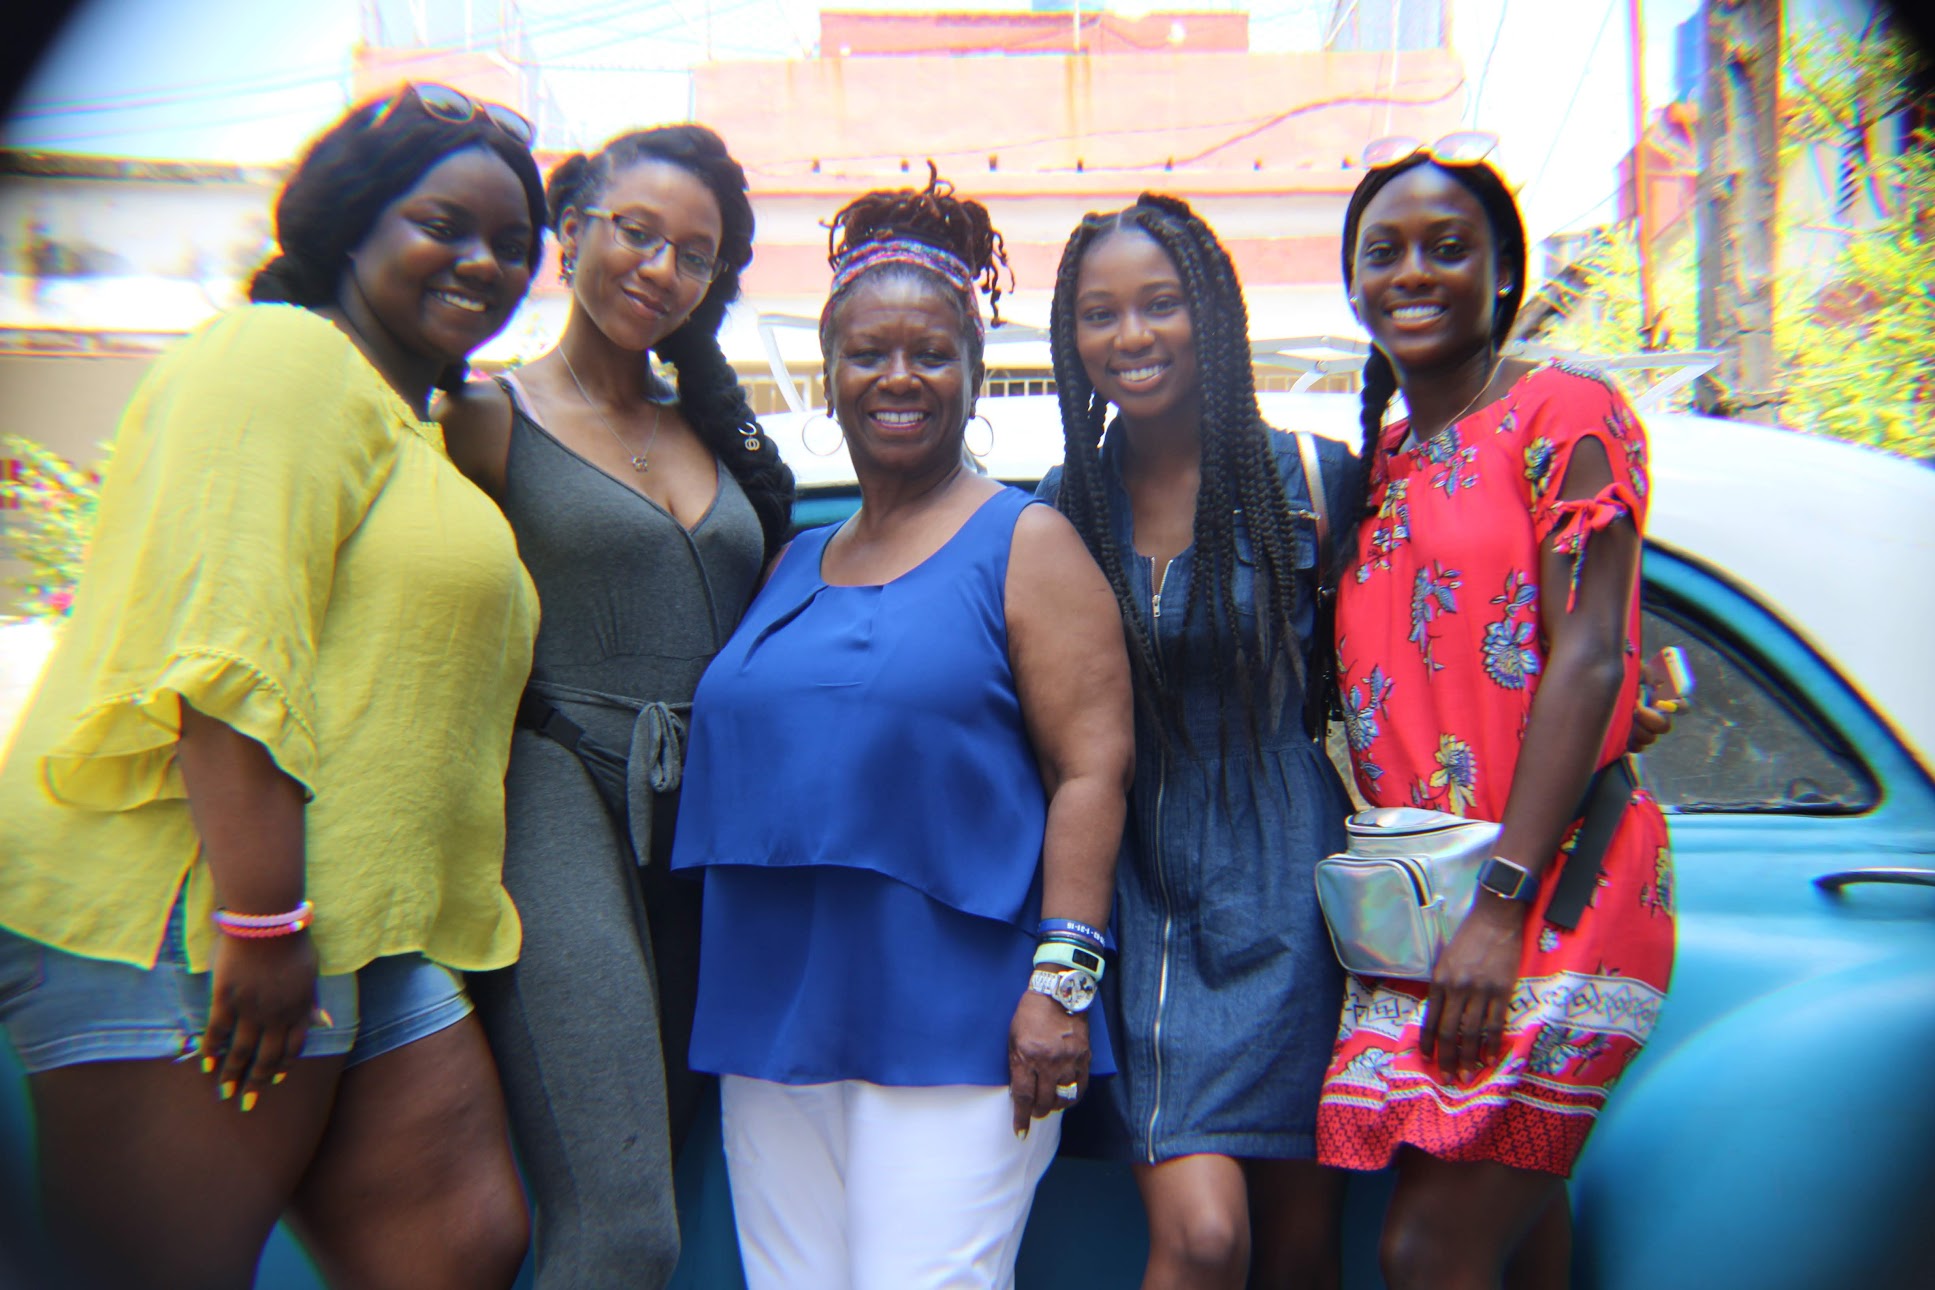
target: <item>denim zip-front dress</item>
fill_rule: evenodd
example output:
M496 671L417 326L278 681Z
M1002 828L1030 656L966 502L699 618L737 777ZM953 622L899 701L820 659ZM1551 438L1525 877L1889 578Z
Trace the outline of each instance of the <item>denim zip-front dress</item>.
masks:
M1163 741L1141 710L1137 715L1136 767L1111 919L1120 950L1103 988L1119 1075L1102 1081L1065 1130L1071 1141L1105 1155L1150 1163L1202 1152L1241 1158L1312 1158L1319 1092L1338 1026L1343 981L1314 895L1315 861L1342 848L1349 798L1322 748L1303 731L1303 689L1284 660L1258 695L1258 749L1238 702L1220 703L1206 614L1184 621L1195 552L1189 547L1172 560L1157 587L1151 558L1129 554L1126 572L1144 629L1153 632L1166 687L1178 693L1186 737ZM1293 625L1307 643L1314 621L1316 547L1309 494L1293 436L1270 432L1287 505L1296 515L1300 579ZM1110 433L1102 449L1114 537L1124 553L1134 552L1131 504L1120 478L1120 433ZM1358 465L1342 445L1318 439L1330 512L1340 515ZM1238 516L1236 597L1240 614L1256 611L1249 537ZM1061 478L1059 467L1043 481L1038 495L1056 501ZM1190 672L1180 676L1187 638Z

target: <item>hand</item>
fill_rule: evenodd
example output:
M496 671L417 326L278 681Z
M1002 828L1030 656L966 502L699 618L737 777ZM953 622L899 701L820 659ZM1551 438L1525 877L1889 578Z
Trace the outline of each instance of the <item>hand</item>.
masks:
M1633 723L1629 732L1628 752L1639 753L1651 746L1656 740L1672 731L1674 723L1669 710L1652 706L1646 699L1667 681L1661 669L1652 658L1641 663L1642 699L1635 707Z
M1025 1137L1031 1120L1074 1106L1086 1091L1090 1056L1088 1022L1084 1014L1068 1014L1052 998L1031 991L1024 993L1012 1020L1009 1051L1014 1128L1018 1137ZM1074 1100L1058 1098L1056 1086L1074 1083L1080 1092Z
M203 1069L214 1074L220 1098L226 1101L239 1092L241 1111L252 1110L261 1093L287 1073L289 1066L300 1056L317 1003L317 954L307 931L281 937L248 939L217 935L213 969L213 985L208 1024L200 1046Z
M1420 1053L1462 1083L1500 1056L1509 1005L1516 983L1528 905L1480 890L1469 914L1441 955L1435 969L1420 1031Z
M1645 751L1659 738L1671 732L1674 725L1672 717L1659 709L1641 703L1635 706L1633 722L1629 732L1628 752L1637 753Z

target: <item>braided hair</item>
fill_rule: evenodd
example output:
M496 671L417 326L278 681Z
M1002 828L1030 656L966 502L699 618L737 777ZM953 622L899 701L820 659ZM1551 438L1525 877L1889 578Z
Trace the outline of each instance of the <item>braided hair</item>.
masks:
M925 188L869 191L843 207L827 223L829 264L837 270L842 260L871 242L907 239L948 253L966 268L969 280L989 296L992 323L998 325L1002 273L1006 271L1010 291L1014 285L1002 235L994 228L987 208L979 202L956 196L953 184L941 179L932 160ZM840 307L861 282L911 276L942 287L960 310L969 369L978 374L983 367L984 337L969 321L975 303L937 273L912 262L888 262L869 267L840 285L831 293L821 316L819 335L822 354L830 357L836 350L832 343Z
M1443 163L1422 152L1400 163L1370 171L1352 194L1346 212L1341 249L1344 285L1348 294L1355 280L1356 243L1362 218L1373 198L1398 176L1425 164L1435 165L1474 196L1483 210L1495 244L1496 264L1512 274L1509 290L1495 301L1491 332L1493 348L1501 349L1509 336L1526 289L1527 247L1522 219L1512 194L1496 170L1482 162L1464 165ZM1360 415L1363 435L1358 476L1362 489L1346 512L1365 519L1386 410L1399 387L1395 368L1383 350L1374 345L1364 367Z
M1137 701L1165 733L1179 726L1179 698L1163 690L1155 640L1134 603L1109 514L1108 494L1099 451L1108 407L1084 368L1076 346L1076 289L1087 250L1108 236L1132 231L1147 235L1165 252L1180 276L1198 358L1201 387L1200 478L1193 525L1195 565L1183 613L1208 617L1219 694L1229 700L1231 677L1248 722L1252 749L1260 743L1256 697L1281 656L1301 681L1304 662L1293 623L1298 607L1298 567L1294 522L1283 493L1271 438L1256 401L1245 302L1229 256L1208 225L1178 198L1145 192L1126 211L1086 216L1071 235L1060 261L1051 310L1051 352L1066 444L1059 507L1079 531L1116 593L1129 641ZM1236 597L1238 515L1248 534L1255 568L1256 628L1245 640Z
M573 154L552 170L546 190L551 228L559 229L567 212L598 204L615 176L638 164L660 162L679 167L703 183L717 201L721 217L720 273L688 318L655 346L658 356L676 369L679 407L703 443L732 473L758 516L768 559L786 542L795 490L793 474L763 430L736 373L724 355L717 334L729 305L740 296L742 275L753 255L754 219L744 172L714 130L688 123L632 132L614 138L593 155Z
M526 266L535 269L542 255L541 231L547 221L543 183L531 151L478 111L469 121L453 123L421 110L387 110L395 96L384 96L361 103L311 143L277 198L274 215L278 253L254 274L247 294L253 303L288 303L314 309L335 305L351 255L368 236L383 211L414 188L427 172L452 155L471 148L486 148L507 164L524 188L534 232ZM441 372L436 385L449 392L461 388L467 370L460 362Z

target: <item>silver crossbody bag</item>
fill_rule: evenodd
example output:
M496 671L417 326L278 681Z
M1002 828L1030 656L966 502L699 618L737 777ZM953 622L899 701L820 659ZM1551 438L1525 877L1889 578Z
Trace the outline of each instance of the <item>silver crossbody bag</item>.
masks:
M1348 850L1319 861L1315 870L1317 894L1340 963L1348 971L1361 975L1416 980L1430 979L1436 958L1471 909L1480 870L1492 856L1501 825L1432 810L1408 807L1386 807L1359 812L1347 821Z
M1436 959L1471 910L1481 871L1493 855L1501 825L1422 808L1386 807L1358 812L1347 821L1347 850L1318 861L1314 871L1317 894L1340 964L1358 975L1429 981ZM1543 919L1563 929L1575 928L1597 887L1603 856L1639 780L1630 757L1621 757L1594 774L1575 817L1581 820Z

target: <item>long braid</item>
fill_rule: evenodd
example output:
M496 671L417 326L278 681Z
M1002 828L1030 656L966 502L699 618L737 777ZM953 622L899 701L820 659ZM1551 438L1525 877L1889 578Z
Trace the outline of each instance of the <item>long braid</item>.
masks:
M1364 482L1363 491L1352 512L1351 524L1353 532L1356 524L1369 517L1371 489L1370 480L1376 468L1385 416L1390 402L1399 389L1394 368L1382 348L1374 346L1362 372L1361 410L1362 442L1360 453L1361 469L1359 473Z
M1171 710L1178 697L1161 693L1155 643L1142 630L1140 612L1129 594L1107 513L1107 493L1095 447L1103 414L1075 347L1074 293L1083 255L1094 240L1118 229L1136 228L1151 237L1176 266L1187 302L1201 377L1201 456L1193 533L1196 572L1184 605L1185 620L1200 614L1210 623L1213 662L1225 710L1221 730L1227 732L1227 705L1234 700L1244 711L1252 748L1260 744L1258 698L1281 655L1301 680L1304 659L1295 630L1299 574L1295 525L1283 492L1268 431L1255 398L1245 305L1233 265L1210 229L1181 200L1147 193L1119 216L1086 218L1064 250L1051 319L1051 345L1067 443L1062 508L1078 528L1115 588L1131 638L1139 687L1149 687L1159 708ZM1236 597L1238 553L1235 524L1240 514L1255 567L1256 629L1246 640Z
M659 343L657 353L676 368L679 405L707 448L730 469L760 521L765 551L769 557L783 545L790 530L795 489L793 475L765 433L712 328L689 321ZM759 446L747 448L748 437Z
M716 133L700 125L675 125L628 133L612 140L595 154L570 156L553 170L546 191L552 227L559 227L568 211L581 210L601 198L615 175L638 163L661 162L681 168L705 185L719 205L721 219L720 272L686 321L655 347L660 358L676 367L679 408L702 442L732 474L760 520L766 558L773 556L789 533L795 478L762 428L716 337L728 306L739 296L742 274L752 258L754 219L743 171Z
M1245 303L1233 264L1209 227L1180 200L1147 193L1124 215L1159 244L1177 266L1189 307L1201 378L1201 468L1194 524L1195 572L1184 614L1203 613L1212 626L1213 660L1225 706L1233 696L1245 715L1252 748L1259 746L1259 694L1281 655L1301 683L1304 663L1295 628L1299 572L1294 524L1282 488L1269 433L1256 400ZM1244 641L1236 592L1238 515L1250 542L1257 631Z
M1110 521L1107 486L1099 449L1108 407L1087 376L1075 345L1074 292L1085 250L1097 236L1118 227L1113 217L1086 216L1068 239L1059 267L1051 306L1051 356L1064 433L1065 455L1058 509L1071 521L1104 573L1118 602L1127 639L1137 703L1159 731L1166 728L1160 697L1159 667L1154 638L1144 627L1128 581L1123 557Z

